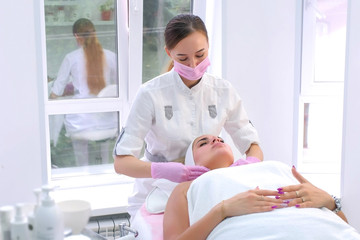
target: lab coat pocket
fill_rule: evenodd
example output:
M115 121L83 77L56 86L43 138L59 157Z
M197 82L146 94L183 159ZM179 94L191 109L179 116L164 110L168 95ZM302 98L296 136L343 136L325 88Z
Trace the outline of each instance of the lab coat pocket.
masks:
M181 111L170 111L169 109L167 112L165 108L165 113L163 117L162 116L161 121L158 125L158 129L161 136L162 137L163 137L170 141L179 140L177 139L181 138L180 134L185 131L186 131L184 121L186 121L182 116L182 115Z
M226 111L216 108L215 105L209 105L207 109L204 109L203 114L203 129L205 133L209 134L218 135L221 131L226 121Z

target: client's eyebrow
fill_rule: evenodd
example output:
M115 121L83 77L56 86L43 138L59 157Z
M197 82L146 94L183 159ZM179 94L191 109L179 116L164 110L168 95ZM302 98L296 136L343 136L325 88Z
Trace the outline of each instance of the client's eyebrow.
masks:
M196 146L199 142L203 141L206 141L210 139L207 137L206 137L199 139L195 144ZM224 139L218 136L218 138L222 140L223 142L224 140Z
M202 141L208 140L210 138L207 137L205 137L200 139L195 143L197 144Z

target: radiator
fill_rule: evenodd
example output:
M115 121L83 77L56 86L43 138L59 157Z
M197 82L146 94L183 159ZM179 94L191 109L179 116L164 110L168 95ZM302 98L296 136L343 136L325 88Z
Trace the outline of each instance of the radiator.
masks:
M130 216L126 213L124 214L119 214L102 216L92 217L90 218L89 222L86 227L87 229L91 230L96 233L109 240L113 240L119 238L120 236L120 225L125 226L123 225L130 227Z

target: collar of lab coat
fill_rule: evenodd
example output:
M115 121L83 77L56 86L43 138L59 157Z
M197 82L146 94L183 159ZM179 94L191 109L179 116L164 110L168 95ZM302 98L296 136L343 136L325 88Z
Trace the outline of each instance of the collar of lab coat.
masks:
M179 74L172 69L173 70L171 70L177 86L185 93L188 94L194 94L198 92L202 89L203 84L206 80L207 76L207 73L204 74L202 78L198 84L194 86L190 89L185 85L181 78Z

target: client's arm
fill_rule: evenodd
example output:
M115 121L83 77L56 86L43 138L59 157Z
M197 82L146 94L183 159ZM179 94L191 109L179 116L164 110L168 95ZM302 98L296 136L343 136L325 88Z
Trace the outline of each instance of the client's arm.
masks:
M276 204L281 204L283 201L265 196L275 196L279 194L275 191L255 189L240 193L229 199L223 201L214 206L208 213L194 224L190 226L189 220L187 192L190 186L191 182L184 182L177 186L172 193L169 199L165 210L163 222L164 222L164 240L175 239L195 239L197 240L206 238L217 225L227 217L238 216L252 213L273 211L277 206Z
M222 203L217 205L207 214L190 228L189 227L188 203L187 198L187 191L191 183L192 182L185 182L180 184L175 188L170 197L167 204L164 215L164 240L177 239L205 239L216 225L220 223L224 218L222 207Z

